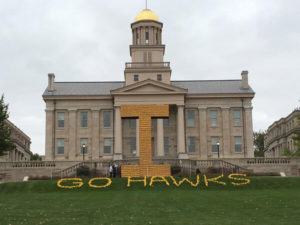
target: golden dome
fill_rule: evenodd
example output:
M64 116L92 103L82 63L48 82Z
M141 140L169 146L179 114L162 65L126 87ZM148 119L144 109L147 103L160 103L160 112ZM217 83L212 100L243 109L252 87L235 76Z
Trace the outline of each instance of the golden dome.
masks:
M145 9L141 11L135 18L135 22L143 20L153 20L158 22L159 20L158 16L152 11L148 9Z

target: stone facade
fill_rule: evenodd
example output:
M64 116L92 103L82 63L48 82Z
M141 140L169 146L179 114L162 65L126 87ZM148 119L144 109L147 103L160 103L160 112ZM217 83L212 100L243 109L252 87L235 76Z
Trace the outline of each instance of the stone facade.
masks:
M248 72L243 70L241 80L177 81L172 81L170 63L164 61L165 45L162 44L162 22L143 16L138 16L138 20L131 24L132 32L132 45L130 45L130 54L133 62L126 63L124 73L125 81L115 82L55 82L55 74L49 74L49 84L43 95L46 106L46 160L99 160L103 159L114 160L135 158L139 156L140 149L139 136L139 120L135 118L122 118L120 108L127 105L169 105L169 118L151 118L151 130L152 158L206 159L213 158L236 158L253 157L252 100L254 93L248 83Z
M298 108L297 108L285 118L282 118L274 123L268 127L264 143L266 151L265 152L265 157L278 157L282 156L284 149L287 148L293 152L295 151L295 144L293 139L292 139L296 131L300 131L300 123L297 117L299 117L300 115L300 109Z
M29 161L32 153L31 153L30 149L31 139L21 130L8 120L6 122L9 127L10 127L11 131L11 138L15 146L15 148L9 152L8 153L7 155L0 157L0 162L10 162L25 161Z

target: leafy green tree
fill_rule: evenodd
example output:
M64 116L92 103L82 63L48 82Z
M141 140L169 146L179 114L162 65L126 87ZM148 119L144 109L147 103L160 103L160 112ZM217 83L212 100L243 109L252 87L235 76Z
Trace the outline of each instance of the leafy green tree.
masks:
M293 138L295 146L295 151L293 155L296 156L300 156L300 131L298 131L300 130L296 131ZM300 125L300 116L297 117L298 121L298 125Z
M37 153L31 155L31 159L29 160L34 161L41 161L42 160L41 156Z
M288 147L285 147L283 150L282 156L292 156L293 155L291 151Z
M253 133L254 137L254 146L255 150L254 153L255 157L264 157L264 151L265 153L264 145L264 141L266 133L265 131L258 131L260 132L255 132Z
M8 110L8 104L5 104L4 99L4 95L2 95L0 101L0 156L6 155L6 154L14 148L14 145L12 141L11 140L11 136L10 138L11 133L10 129L6 121L9 117Z

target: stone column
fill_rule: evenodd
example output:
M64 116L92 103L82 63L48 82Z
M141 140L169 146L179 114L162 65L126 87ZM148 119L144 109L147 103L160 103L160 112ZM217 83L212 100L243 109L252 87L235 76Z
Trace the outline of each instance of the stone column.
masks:
M80 148L79 146L77 150L77 144L76 146L77 141L77 137L76 139L77 133L77 113L76 109L70 109L68 110L69 116L68 114L69 119L68 124L69 124L68 128L69 134L69 138L68 149L66 153L65 153L69 160L76 160L77 158L77 154L80 154Z
M164 138L163 134L164 136L163 125L163 119L158 118L157 121L157 156L164 156Z
M139 119L136 119L136 156L139 156Z
M92 131L92 150L91 155L93 160L98 160L100 155L100 109L92 109L92 124L93 122Z
M246 152L244 153L245 157L250 157L250 158L254 157L253 140L253 131L252 114L252 107L245 107L245 111L244 116L246 117L242 119L245 119L245 125L244 130L245 128L244 134L245 132L245 137L242 138L245 138L245 150Z
M13 150L13 161L16 161L16 150L17 149Z
M135 45L136 41L136 29L133 29L132 32L132 45Z
M149 44L152 45L154 44L154 27L149 27Z
M145 27L141 27L141 35L140 36L141 40L141 44L144 45L145 45Z
M177 148L178 158L183 159L187 159L188 157L185 150L185 128L184 111L184 106L182 105L177 105Z
M223 126L222 124L223 130L222 129L223 139L223 145L221 149L220 147L220 158L224 158L229 157L231 156L230 139L230 112L229 107L226 107L222 108L222 116Z
M46 130L45 151L45 158L48 162L49 159L50 161L53 160L53 154L54 156L53 149L53 131L54 127L53 126L54 114L54 110L52 109L47 109L45 110L46 114ZM16 161L18 161L18 155L16 152Z
M199 125L200 133L199 131L200 138L199 136L200 144L200 158L203 159L207 159L208 157L207 139L207 115L206 111L207 109L203 107L198 107L199 115Z
M115 116L114 127L114 155L113 159L116 160L121 160L122 158L122 121L120 111L120 107L118 106L115 107L115 111L114 116Z

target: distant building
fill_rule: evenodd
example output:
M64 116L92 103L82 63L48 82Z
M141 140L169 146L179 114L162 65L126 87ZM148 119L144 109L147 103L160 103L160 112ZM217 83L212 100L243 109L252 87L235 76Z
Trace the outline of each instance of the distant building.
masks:
M21 130L8 120L6 120L6 122L10 128L11 130L11 138L15 146L15 148L9 152L8 153L7 155L0 157L0 161L14 162L17 161L29 161L30 159L31 154L32 154L30 150L31 139Z
M113 159L117 160L135 158L139 156L139 119L120 118L120 107L126 105L169 105L169 119L152 119L152 153L154 158L193 159L228 158L240 158L253 157L252 100L255 94L248 82L248 71L241 72L241 79L229 80L189 80L175 81L171 80L171 72L170 62L164 62L165 46L162 42L162 32L163 24L159 20L157 15L149 9L145 9L137 15L136 20L131 24L132 34L132 43L130 47L130 55L133 61L125 63L124 81L98 82L55 82L55 74L49 74L48 86L43 94L43 98L46 104L46 160L88 160ZM184 54L189 54L188 48Z
M286 117L279 120L275 122L271 125L269 126L266 134L264 143L266 151L265 152L265 157L278 157L282 155L284 150L284 148L289 148L292 152L295 151L295 144L293 139L292 139L296 131L300 131L300 125L298 120L297 117L300 116L300 108L297 108L291 113Z

